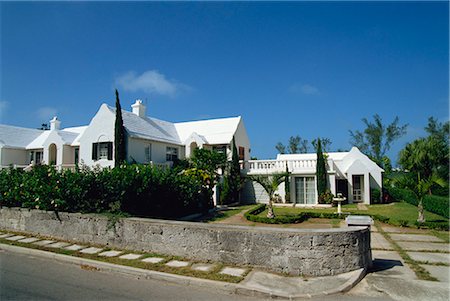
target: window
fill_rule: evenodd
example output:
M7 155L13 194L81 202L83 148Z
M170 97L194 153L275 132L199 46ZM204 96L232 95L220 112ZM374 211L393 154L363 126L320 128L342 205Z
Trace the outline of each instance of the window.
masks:
M245 148L240 146L239 147L239 160L240 160L244 161L245 159Z
M314 204L316 203L315 190L315 178L313 177L297 177L296 176L295 181L296 203L303 204Z
M152 160L152 145L150 144L146 147L145 148L145 161L146 163L150 163Z
M41 151L36 151L35 156L35 164L41 164L43 157L43 152Z
M227 146L225 145L216 145L214 146L213 147L213 151L217 151L215 152L226 154L227 152Z
M172 162L177 160L178 158L178 148L174 147L166 147L166 161L172 161Z
M74 152L74 163L77 164L79 163L79 147L75 147Z
M30 154L29 163L31 164L34 160L34 151L31 151Z
M93 143L92 150L92 160L94 160L94 161L103 159L112 160L112 153L113 143L111 142L101 142L99 143Z

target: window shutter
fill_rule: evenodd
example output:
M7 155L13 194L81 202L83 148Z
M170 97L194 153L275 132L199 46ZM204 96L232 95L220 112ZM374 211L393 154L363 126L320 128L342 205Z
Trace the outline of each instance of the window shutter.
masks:
M112 160L113 158L113 144L112 142L108 142L108 160Z
M92 160L97 160L98 158L98 143L93 143L92 146Z

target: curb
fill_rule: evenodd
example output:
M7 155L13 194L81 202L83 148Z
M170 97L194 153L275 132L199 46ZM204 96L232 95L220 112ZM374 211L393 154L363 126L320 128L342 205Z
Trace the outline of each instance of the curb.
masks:
M0 243L0 250L46 258L55 260L59 262L69 263L75 265L88 265L93 267L102 272L111 272L133 277L138 278L166 281L171 283L202 288L213 288L221 291L227 293L264 298L277 299L286 299L291 300L309 298L330 295L347 292L363 279L367 272L365 268L360 269L346 282L337 288L315 294L310 294L288 295L253 289L240 284L229 283L211 280L166 273L120 265L78 257L22 247L14 246Z

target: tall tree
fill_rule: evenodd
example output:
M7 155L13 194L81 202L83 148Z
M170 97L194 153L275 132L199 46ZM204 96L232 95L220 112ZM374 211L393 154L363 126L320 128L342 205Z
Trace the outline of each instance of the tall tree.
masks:
M317 141L317 158L316 167L317 187L317 191L320 199L325 192L326 192L327 188L327 176L326 165L324 155L322 151L321 142L320 138L318 138Z
M429 133L428 137L417 139L409 143L400 151L399 160L400 165L407 170L419 173L421 177L426 179L435 174L442 178L448 178L449 172L449 164L448 129L448 122L444 124L438 123L434 118L430 117L428 124L425 130Z
M304 139L297 135L298 136L291 136L289 139L287 148L284 144L280 143L279 141L275 147L280 154L284 154L287 153L291 154L306 153L308 152L308 140Z
M403 125L399 125L399 118L397 117L388 125L383 124L381 117L376 113L373 117L374 121L371 122L364 118L362 120L366 127L362 132L358 130L354 132L350 130L351 139L350 140L351 144L359 148L364 153L370 157L379 165L383 168L383 157L384 157L394 141L406 134L407 124Z
M320 138L320 139L323 152L329 152L331 147L332 142L331 139L324 137ZM318 139L314 139L312 142L313 147L317 150L317 145L319 138Z
M402 188L407 189L414 193L418 201L418 217L417 222L421 223L425 222L423 203L424 198L429 192L432 186L437 185L444 187L446 186L446 182L441 178L436 175L432 175L428 178L422 178L419 172L414 174L404 175L403 177L395 178L394 183L398 186Z
M125 129L123 123L122 112L120 103L118 90L116 88L115 92L116 98L116 109L115 124L114 147L115 153L114 151L115 166L118 166L126 161L126 140L125 142L126 136Z
M286 152L286 147L280 142L279 141L275 147L277 150L279 154L285 154Z
M256 182L260 184L269 196L268 210L267 217L270 218L274 218L275 216L273 209L274 196L280 184L282 184L286 179L287 175L284 173L280 173L278 174L276 173L271 175L259 175L249 176L249 179Z
M240 166L237 148L235 144L235 140L233 136L231 148L232 148L232 155L231 162L229 162L222 189L222 193L221 198L222 202L229 203L233 203L239 201L239 193L243 183L241 174L240 173Z
M290 191L290 174L287 162L286 163L285 180L285 201L286 203L290 203L291 198Z

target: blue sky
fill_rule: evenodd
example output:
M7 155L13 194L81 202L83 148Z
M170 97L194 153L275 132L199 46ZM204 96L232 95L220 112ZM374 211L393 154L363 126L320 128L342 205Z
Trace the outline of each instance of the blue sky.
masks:
M430 115L444 122L449 116L449 9L447 2L251 2L222 3L94 2L1 2L1 66L0 123L36 128L56 114L64 127L87 124L103 102L114 105L114 87L120 90L122 108L129 110L136 97L146 101L149 116L171 121L180 121L242 115L252 144L252 155L263 159L276 157L275 144L279 141L285 143L294 134L310 140L319 137L330 137L333 149L349 149L349 130L363 130L361 119L378 113L386 123L399 116L401 123L409 123L408 134L395 143L389 154L394 161L405 143L420 136Z

